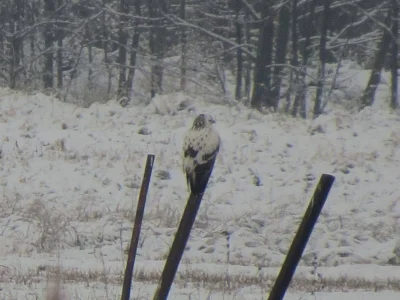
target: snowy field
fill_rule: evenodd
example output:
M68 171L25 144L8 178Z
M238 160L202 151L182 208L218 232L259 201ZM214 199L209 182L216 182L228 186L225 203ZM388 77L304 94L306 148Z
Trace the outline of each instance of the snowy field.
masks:
M29 95L0 88L0 131L1 135L0 204L0 299L43 299L54 283L54 278L61 278L63 299L119 299L123 272L146 155L152 152L156 157L139 246L132 296L136 299L151 299L185 204L188 192L182 171L180 154L183 134L199 112L213 114L222 139L222 147L169 299L265 299L288 249L321 173L329 173L337 178L307 247L286 300L400 299L400 271L396 264L400 263L400 115L381 108L368 108L357 114L338 110L313 121L296 119L279 114L262 114L244 107L210 104L200 97L192 98L181 93L159 98L148 106L121 107L113 101L84 108L60 102L42 94Z

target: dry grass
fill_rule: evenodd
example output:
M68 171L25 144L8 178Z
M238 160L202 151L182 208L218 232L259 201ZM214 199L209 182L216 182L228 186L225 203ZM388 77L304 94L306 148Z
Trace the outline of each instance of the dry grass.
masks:
M30 287L41 282L46 282L46 288L47 300L63 300L67 299L62 290L62 284L84 284L87 288L97 283L101 283L107 286L122 286L123 278L123 272L113 272L109 270L91 270L87 271L69 268L54 267L48 266L41 266L36 269L30 269L25 272L17 272L7 268L0 268L0 283L5 284L9 284L13 283L22 286ZM274 282L275 278L271 276L245 275L246 274L226 275L225 273L217 274L212 274L197 270L188 270L177 274L174 284L181 288L191 287L196 289L201 288L212 291L230 293L242 288L252 286L268 291ZM371 280L360 278L353 278L342 276L335 279L330 278L321 278L317 281L311 278L307 278L303 276L295 276L290 287L290 291L313 292L317 289L325 292L361 290L372 291L376 292L384 290L400 291L400 281L391 279L383 280ZM139 283L150 284L156 284L160 276L159 271L147 271L142 269L135 272L134 280Z
M46 287L46 300L67 300L67 298L64 293L62 288L61 267L57 266L59 267L56 267L53 274L48 274L47 278Z

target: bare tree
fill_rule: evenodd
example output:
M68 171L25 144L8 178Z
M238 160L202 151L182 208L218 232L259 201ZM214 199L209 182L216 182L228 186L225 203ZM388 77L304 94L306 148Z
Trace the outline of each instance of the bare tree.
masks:
M273 80L271 93L271 97L273 100L273 107L276 111L279 104L282 79L282 74L283 66L286 60L287 46L289 37L290 21L290 11L288 6L285 2L280 8L279 17L279 23L278 30L275 43L276 45L275 62L274 71L272 79Z
M165 19L162 17L167 13L167 8L165 0L148 0L148 8L151 26L150 27L149 46L152 57L151 77L150 88L151 98L155 97L156 93L162 93L163 69L163 65L162 60L164 59L165 49L165 44L167 32L166 28Z
M235 99L238 100L242 98L242 89L243 67L243 54L242 49L241 47L237 47L236 54L236 80ZM234 0L235 22L236 43L239 45L243 44L242 38L243 34L242 33L242 25L240 20L241 12L242 0Z
M64 32L63 28L64 26L61 21L64 19L63 14L65 13L64 8L64 0L57 0L57 9L56 16L57 18L56 23L56 27L57 27L55 31L57 43L56 59L57 71L57 88L60 89L63 87L63 48Z
M94 85L100 89L105 76L104 86L107 90L107 99L115 96L131 98L141 43L149 45L149 55L143 50L143 70L150 70L148 78L152 97L163 90L163 75L174 74L180 76L176 89L187 90L189 81L215 92L225 92L228 83L235 85L235 98L239 100L245 98L249 100L252 107L277 109L285 86L286 92L285 110L296 116L306 117L306 97L314 83L317 88L314 106L314 117L321 113L325 76L324 67L326 63L356 59L362 64L370 54L371 47L384 28L390 38L379 41L377 53L390 52L390 65L392 76L392 90L391 107L397 107L397 59L398 51L397 36L398 2L394 0L379 1L365 0L355 0L351 2L340 0L215 0L196 1L178 0L89 0L2 0L0 4L0 84L18 89L22 84L36 89L43 80L44 89L61 88L66 99L73 99L82 94L80 80L87 72L88 86ZM373 101L370 97L379 82L380 63L386 54L375 59L373 77L364 94L362 105L369 105ZM180 56L179 65L168 65L168 58ZM391 23L385 22L386 10L390 7L392 12ZM305 74L313 74L316 69L318 76L312 80ZM287 63L290 48L290 67ZM328 15L335 16L335 23ZM327 38L329 26L329 50ZM104 60L99 63L100 54ZM334 79L331 90L336 85ZM279 18L274 17L278 11Z
M308 13L308 17L305 25L306 29L305 36L306 34L302 52L303 59L301 68L298 73L299 75L298 80L300 84L300 88L296 88L296 93L293 105L292 114L295 117L299 111L302 118L306 118L306 94L307 86L306 79L307 67L309 59L311 52L310 46L311 42L311 38L315 32L314 18L315 19L316 0L309 0L307 9Z
M23 50L23 43L22 45L23 37L21 36L21 32L22 26L21 21L23 13L23 4L21 0L13 0L16 2L10 8L11 15L9 25L9 43L8 41L9 49L9 54L10 60L9 67L9 88L15 89L17 85L18 70L21 62L21 58Z
M383 30L383 34L376 53L371 72L369 80L360 101L360 110L368 106L372 106L376 90L380 82L381 76L381 72L384 65L386 53L388 52L390 44L391 39L391 35L390 31L386 29L389 28L389 24L392 16L392 10L389 9L387 15L384 29Z
M398 46L398 36L399 38L398 29L399 7L398 0L391 0L391 7L393 15L392 18L392 41L391 46L392 44L391 55L391 108L396 109L398 105L398 53L399 55Z
M26 47L30 50L26 52L28 52L29 60L28 64L25 67L27 71L27 75L25 79L25 85L30 87L34 89L38 88L37 84L37 80L35 76L37 72L34 57L36 57L36 42L38 38L37 31L34 25L38 16L38 5L36 0L29 0L26 9L26 15L27 25L30 29L27 34L29 47Z
M93 50L91 38L91 34L92 32L91 27L89 23L86 23L85 26L85 40L84 44L87 48L88 56L88 64L89 62L88 69L88 84L89 90L93 88Z
M181 90L185 90L187 85L187 39L186 28L183 26L181 26L181 35L180 39L181 47L181 55L180 74L181 78L180 83L180 88ZM179 15L179 17L183 20L187 19L186 18L186 0L180 0Z
M292 0L291 2L292 8L292 12L291 35L291 65L294 69L298 67L298 46L297 41L298 37L297 22L298 15L297 14L297 4L298 6L297 0ZM288 113L290 108L291 102L291 94L293 89L293 85L297 85L297 80L294 84L293 81L293 71L291 67L289 70L289 78L288 91L286 97L286 101L285 112ZM297 73L295 78L297 79Z
M133 82L135 74L136 67L137 61L137 54L139 49L140 35L140 27L141 23L140 18L142 16L141 7L141 0L134 0L135 17L136 16L134 23L134 32L132 38L130 51L129 66L128 76L127 80L126 89L126 94L128 97L128 103L131 96L133 86Z
M250 100L251 88L251 81L252 61L253 61L251 57L246 53L245 57L246 59L244 64L245 72L244 76L245 80L244 85L244 94L247 100ZM250 14L248 9L245 9L244 20L244 39L245 45L250 45L251 41L250 24L249 25L250 18Z
M119 48L118 57L117 64L118 62L119 72L118 88L117 95L118 99L128 96L126 94L126 69L127 47L128 36L127 29L128 19L127 15L129 12L130 7L129 6L129 0L119 0L119 10L120 14L119 17L118 42Z
M44 89L52 89L54 84L53 66L54 44L54 36L52 19L54 15L55 9L55 0L44 0L44 15L46 18L46 22L44 26L44 30L43 34L44 38L45 50L43 55L44 59L43 78Z
M273 41L274 33L273 15L271 9L273 2L270 0L262 0L261 16L262 22L259 32L257 55L254 72L253 87L253 92L251 102L251 106L260 110L263 106L268 107L274 107L274 102L270 96L270 85L271 75L270 66L272 62Z
M108 13L106 9L106 1L108 0L102 0L101 7L102 12L100 16L101 28L101 43L103 51L104 58L104 62L107 72L107 99L111 98L110 97L112 86L112 75L113 77L112 70L111 61L109 55L109 53L112 47L110 40L110 36L108 26L107 28L108 18Z
M321 23L321 30L319 50L319 60L318 79L316 95L314 104L313 117L316 118L321 114L321 107L323 92L325 81L325 72L326 58L327 60L326 53L326 46L327 40L328 28L330 21L330 10L331 0L324 0L323 7L323 13Z

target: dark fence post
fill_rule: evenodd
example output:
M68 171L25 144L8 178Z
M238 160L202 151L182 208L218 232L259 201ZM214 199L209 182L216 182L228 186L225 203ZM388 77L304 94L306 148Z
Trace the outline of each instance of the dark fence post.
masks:
M155 293L153 300L166 300L175 276L177 270L187 242L193 225L204 194L195 194L191 193L188 200L181 220L172 245L163 271L161 277L159 284Z
M147 157L144 174L138 201L137 208L131 240L125 272L121 300L129 300L132 281L133 270L137 251L141 228L144 212L147 195L154 163L155 155L149 154Z
M284 296L293 276L313 229L321 212L334 181L335 177L327 174L323 174L316 188L313 196L291 245L282 267L273 287L269 295L268 300L281 300Z

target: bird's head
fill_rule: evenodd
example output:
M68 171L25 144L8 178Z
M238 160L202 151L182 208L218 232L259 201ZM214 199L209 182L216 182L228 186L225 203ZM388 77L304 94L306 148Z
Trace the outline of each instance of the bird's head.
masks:
M204 114L200 114L194 119L192 129L196 130L200 130L202 129L211 127L215 122L215 121L211 115Z

